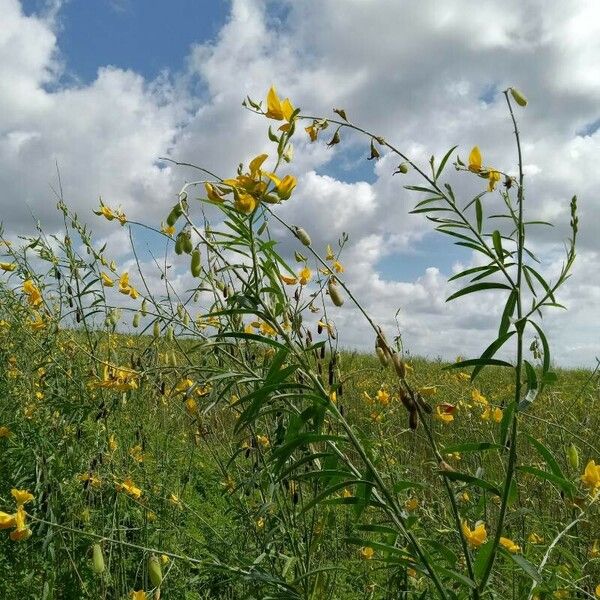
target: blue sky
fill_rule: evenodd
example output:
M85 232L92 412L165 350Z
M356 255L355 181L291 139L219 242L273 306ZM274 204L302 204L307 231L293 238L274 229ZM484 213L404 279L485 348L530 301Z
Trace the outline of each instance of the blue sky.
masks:
M99 67L110 65L133 70L152 80L165 68L176 71L182 68L191 44L211 41L216 37L226 18L229 10L229 2L218 0L202 1L184 0L68 0L60 10L59 45L69 73L84 82L94 81ZM26 13L37 12L44 8L45 0L23 0L23 6Z

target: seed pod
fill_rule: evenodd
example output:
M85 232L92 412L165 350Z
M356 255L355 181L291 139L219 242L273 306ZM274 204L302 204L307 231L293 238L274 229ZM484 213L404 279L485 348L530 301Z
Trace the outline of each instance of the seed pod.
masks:
M375 351L381 365L385 368L387 368L389 364L388 358L385 352L382 347L378 346L376 346Z
M172 342L174 339L174 331L172 326L169 326L167 329L167 333L166 338L167 336L167 341Z
M182 304L179 303L177 306L177 314L180 319L184 318L183 317L184 312L184 308Z
M264 232L267 225L267 221L265 219L257 231L257 235L260 236Z
M133 320L132 324L134 328L137 328L139 326L140 322L140 313L136 313L133 318Z
M400 392L400 399L405 408L410 412L412 412L415 410L415 406L413 401L409 394L403 389L401 387Z
M344 302L343 298L332 279L330 279L328 283L328 291L334 305L338 307L342 306Z
M153 587L157 588L161 585L163 577L160 562L157 556L153 554L150 557L148 561L148 573L150 581Z
M92 569L94 573L100 574L104 572L105 568L104 558L102 549L100 544L94 544L92 548Z
M408 171L408 163L404 162L398 166L397 173L406 174Z
M118 319L119 321L118 315L116 311L111 311L109 318L109 320L110 324L116 327L117 323L118 325Z
M416 394L416 399L418 404L422 410L429 414L432 414L433 410L432 406L423 398L421 394L417 393Z
M145 317L147 313L147 301L145 298L142 302L141 307L141 315Z
M409 425L410 429L414 431L418 428L418 422L419 422L417 409L412 408L414 409L410 411L409 416Z
M187 327L189 324L189 314L186 312L183 317L183 325Z
M157 319L154 323L153 328L153 334L154 338L158 338L160 335L160 325L158 320Z
M400 379L404 379L406 375L406 368L405 364L397 353L392 354L392 359L395 371Z
M570 465L573 470L578 470L580 462L579 457L579 452L576 446L572 442L567 449L567 457Z
M194 249L191 255L191 273L193 277L199 277L201 272L201 255L199 249Z
M524 107L526 106L528 102L525 96L518 90L512 87L510 89L511 94L515 101L519 106Z
M172 209L168 216L166 220L167 225L172 227L173 226L174 226L180 216L181 216L182 212L181 206L178 202Z
M311 239L307 232L302 228L296 227L294 231L296 236L301 242L302 244L306 246L310 246L311 244Z
M180 233L176 238L175 247L175 253L180 256L183 252L183 237Z
M190 254L191 254L193 250L193 246L190 233L189 232L183 235L183 249L185 253Z

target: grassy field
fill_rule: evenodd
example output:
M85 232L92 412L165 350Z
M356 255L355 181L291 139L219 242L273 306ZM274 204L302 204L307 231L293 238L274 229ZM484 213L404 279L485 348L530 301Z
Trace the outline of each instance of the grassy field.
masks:
M392 541L376 508L366 507L357 521L354 507L328 503L304 510L323 489L309 477L270 479L268 464L281 441L282 414L266 414L249 430L233 432L243 407L235 403L245 384L217 378L221 367L212 347L185 339L70 331L33 331L12 312L4 313L0 328L0 466L0 508L9 512L12 488L29 490L35 498L28 506L32 536L18 545L3 534L0 542L1 598L125 598L134 590L153 589L148 577L148 556L159 555L164 576L162 598L241 598L292 597L285 583L301 598L385 598L414 597L421 587L419 574L399 561L385 546ZM598 417L599 379L587 370L560 371L557 385L547 389L523 417L519 465L551 473L546 480L523 471L519 475L507 530L531 563L538 565L549 543L579 512L577 494L571 500L551 477L553 466L533 442L540 439L574 487L588 458L598 457ZM397 378L372 356L342 351L337 363L344 386L335 399L406 507L413 530L434 532L439 548L451 562L459 559L435 461L420 429L412 432L398 395ZM500 450L469 452L464 442L499 441L499 426L490 407L502 408L511 398L511 382L498 370L485 370L475 387L464 374L442 370L443 364L414 358L410 378L416 387L427 389L435 405L453 404L453 421L433 420L433 431L449 466L492 483L502 479ZM562 539L550 557L544 578L560 591L569 582L600 578L597 543L600 527L596 514L586 514ZM467 482L458 483L455 490L462 516L469 521L495 513L498 497ZM130 390L98 387L98 365L92 354L144 374ZM522 597L530 582L506 555L500 558L499 573L508 597ZM92 545L100 542L107 567L102 574L93 573ZM255 347L257 369L269 360L269 352ZM568 460L567 449L571 443L578 448L579 464ZM349 491L343 486L334 496L343 498ZM329 354L316 364L328 365Z

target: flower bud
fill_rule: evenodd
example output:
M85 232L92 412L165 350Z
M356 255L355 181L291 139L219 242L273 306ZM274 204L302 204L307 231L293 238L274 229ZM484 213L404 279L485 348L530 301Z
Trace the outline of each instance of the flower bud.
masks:
M524 107L526 106L528 102L524 95L518 90L512 87L511 86L510 91L510 92L515 101L519 106Z
M573 470L578 470L580 461L579 460L579 452L576 446L572 442L567 449L567 456L569 464Z

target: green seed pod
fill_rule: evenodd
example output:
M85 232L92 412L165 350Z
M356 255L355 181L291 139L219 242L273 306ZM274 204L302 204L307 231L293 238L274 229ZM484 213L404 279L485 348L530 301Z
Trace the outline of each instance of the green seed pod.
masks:
M178 304L177 307L177 314L180 320L181 318L182 320L184 312L184 308L182 304Z
M528 102L525 96L518 90L512 87L510 89L511 94L515 101L519 106L524 107L526 106Z
M176 354L174 350L172 350L170 354L170 364L175 367L176 365L177 367L177 358Z
M296 237L300 240L302 244L306 246L310 246L311 244L311 239L307 232L302 228L296 227L295 229L295 233Z
M267 225L267 221L265 220L260 226L258 230L257 231L257 235L260 236L265 230Z
M153 587L157 588L161 585L163 577L160 562L157 556L153 554L150 557L148 561L148 573L150 581Z
M334 305L338 307L342 307L344 300L341 294L331 278L328 283L328 291Z
M167 341L172 342L173 342L174 338L174 331L172 326L168 326L167 331L167 336L166 334Z
M199 249L194 249L191 255L191 273L193 277L199 277L201 272L201 255Z
M198 291L197 290L194 294L193 301L197 303L200 297L200 292Z
M181 233L177 236L175 244L175 252L177 255L181 255L183 253L184 245L183 235Z
M159 338L160 334L160 325L158 320L157 319L154 323L153 328L153 334L154 338Z
M111 312L109 316L109 320L110 324L116 327L116 326L118 323L119 319L118 315L116 311L111 311Z
M579 452L576 446L572 442L568 447L567 452L567 456L569 464L573 470L578 470L580 463L579 456Z
M133 320L132 324L134 328L137 328L139 326L140 322L140 313L136 313L133 318Z
M382 366L382 367L387 368L389 364L389 361L387 356L384 350L380 346L376 346L375 350L379 361Z
M189 324L189 314L186 312L183 317L183 322L184 326L188 326Z
M177 203L172 209L168 216L166 220L167 225L172 226L174 226L178 219L181 215L182 213L182 209L179 203Z
M183 234L183 249L186 254L191 254L193 250L193 245L191 240L191 236L188 231L188 233Z
M141 307L141 315L145 317L147 313L147 302L145 298L142 302Z
M92 569L94 573L99 574L104 573L105 567L103 552L100 544L94 544L92 548Z
M397 353L392 354L392 359L395 371L400 379L404 379L406 376L406 368L405 364Z
M409 168L409 166L407 162L403 162L398 166L397 173L405 174L408 172Z

